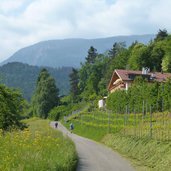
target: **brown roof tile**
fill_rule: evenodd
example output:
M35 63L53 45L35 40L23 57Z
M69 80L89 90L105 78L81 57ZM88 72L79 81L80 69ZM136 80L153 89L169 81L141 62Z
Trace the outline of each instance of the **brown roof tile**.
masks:
M128 81L133 80L129 78L129 75L137 75L135 76L139 75L143 75L142 72L142 71L125 70L124 70L116 69L115 71L118 75L123 81ZM147 74L145 75L152 76L153 73L154 77L154 81L155 80L159 82L165 81L167 78L171 78L171 73L166 73L154 72L150 72Z

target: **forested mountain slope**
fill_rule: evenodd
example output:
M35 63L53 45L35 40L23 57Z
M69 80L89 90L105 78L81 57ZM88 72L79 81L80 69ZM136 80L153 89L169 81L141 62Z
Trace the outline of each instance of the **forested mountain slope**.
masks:
M4 65L0 67L0 82L1 82L10 87L12 87L20 89L26 99L30 100L31 97L34 90L37 78L39 73L42 68L43 67L31 66L30 65L17 62L12 62L14 63L9 63ZM60 91L60 95L64 95L68 94L69 90L69 77L68 77L71 71L71 68L69 67L64 67L56 69L48 67L47 68L47 69L51 75L55 78L57 87L58 87Z

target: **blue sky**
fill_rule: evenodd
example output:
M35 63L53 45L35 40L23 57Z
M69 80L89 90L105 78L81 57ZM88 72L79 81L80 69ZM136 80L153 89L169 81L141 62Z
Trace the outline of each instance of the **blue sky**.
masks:
M44 40L54 39L75 38L95 38L122 35L145 34L156 34L159 29L166 28L170 34L171 28L171 0L0 0L0 48L1 46L0 55L0 61L5 59L21 48Z

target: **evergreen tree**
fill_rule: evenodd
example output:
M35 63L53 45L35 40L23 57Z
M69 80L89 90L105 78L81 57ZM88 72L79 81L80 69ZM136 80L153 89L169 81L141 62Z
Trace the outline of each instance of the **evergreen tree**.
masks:
M71 96L74 102L76 102L78 99L79 91L78 82L79 84L79 80L78 69L77 71L74 67L72 70L72 72L69 76L70 78L70 88L71 86L70 90Z
M160 30L162 29L159 29L158 34L156 36L155 41L159 41L165 39L168 35L168 34L166 29Z
M110 49L108 53L109 57L111 57L112 58L117 56L120 52L124 50L126 46L125 42L118 42L120 43L115 42L113 45L112 49L111 50Z
M94 64L96 58L98 54L97 52L97 48L96 50L92 45L88 51L88 56L86 58L87 63L92 64Z
M55 82L54 78L52 78L46 69L42 69L38 77L37 82L36 89L32 100L33 114L34 115L38 116L42 118L47 118L48 116L48 114L51 109L59 104L59 99L58 95L59 91L55 84Z

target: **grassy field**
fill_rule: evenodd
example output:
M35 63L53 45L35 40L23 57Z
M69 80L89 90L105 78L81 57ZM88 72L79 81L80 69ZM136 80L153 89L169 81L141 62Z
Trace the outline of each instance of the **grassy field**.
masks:
M101 111L95 111L91 113L82 113L70 116L67 121L64 125L69 128L69 124L72 122L74 125L74 133L103 143L112 148L131 160L136 169L145 171L149 170L156 171L170 171L171 163L171 118L169 112L161 113L153 113L151 116L149 113L144 116L141 114L117 114L109 113Z
M71 122L74 124L74 128L73 132L81 136L83 136L87 138L89 138L96 141L100 141L106 134L107 133L106 130L102 129L99 130L101 131L97 131L97 128L90 126L84 125L86 124L81 124L81 123L77 121L79 120L70 120L69 122L65 123L62 121L62 122L65 126L66 127L69 129L69 126Z
M29 120L25 121L29 126L28 128L23 131L15 131L2 135L0 132L0 170L5 171L10 171L8 170L17 171L48 171L46 170L53 171L74 171L77 163L77 156L74 144L69 139L64 137L61 133L49 127L49 120L42 120L34 118Z
M149 138L159 141L171 141L171 116L168 112L158 113L151 113L153 114L148 113L145 115L139 114L122 114L110 113L102 111L95 111L91 113L86 112L70 116L68 119L69 123L70 121L75 122L75 123L81 130L85 125L87 130L88 131L90 127L95 130L99 130L105 133L118 133L118 132L124 136L132 136L140 138Z
M108 134L100 141L102 142L113 149L117 151L131 160L136 169L136 170L145 171L170 171L171 165L171 142L159 142L154 140L146 139L141 139L128 136L126 137L121 136L118 134Z

